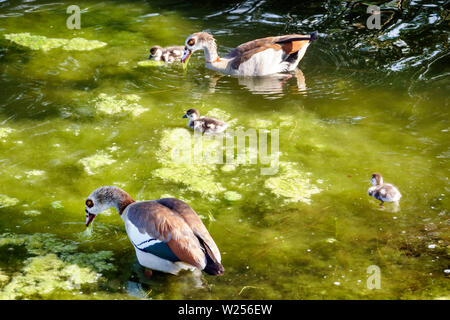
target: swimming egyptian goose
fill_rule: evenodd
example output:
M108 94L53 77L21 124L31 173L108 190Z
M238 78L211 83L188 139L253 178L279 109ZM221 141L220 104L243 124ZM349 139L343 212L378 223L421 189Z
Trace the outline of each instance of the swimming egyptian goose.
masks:
M127 234L135 249L137 258L140 264L147 268L173 274L177 274L181 269L200 269L211 275L221 275L225 272L221 262L221 256L217 246L199 217L189 205L175 198L165 198L157 200L135 202L128 193L115 186L105 186L97 189L90 194L85 202L86 220L86 226L89 226L98 214L111 207L116 208L124 222Z
M184 51L181 61L185 64L193 52L203 49L207 68L227 74L231 75L248 76L260 76L295 70L298 64L303 57L310 43L317 38L317 30L309 35L288 35L263 38L247 42L235 48L227 55L223 58L218 57L216 41L213 36L206 32L200 32L192 34L186 39Z
M383 183L383 179L381 175L377 173L373 173L371 179L371 183L373 186L368 189L368 195L376 199L381 201L380 207L383 207L384 202L397 202L401 199L401 194L397 188L391 184Z
M188 127L193 129L196 131L207 134L214 134L221 133L228 128L228 123L212 118L202 116L201 118L197 109L189 109L186 113L182 118L189 118Z
M163 48L159 46L153 46L150 50L150 54L149 59L152 60L159 61L163 61L167 63L171 63L175 61L180 61L181 58L183 54L184 49L183 46L174 46Z

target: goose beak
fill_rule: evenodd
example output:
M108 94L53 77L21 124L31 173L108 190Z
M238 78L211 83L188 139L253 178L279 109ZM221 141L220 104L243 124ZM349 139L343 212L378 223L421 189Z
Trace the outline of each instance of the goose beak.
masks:
M87 213L86 216L86 227L88 227L94 219L96 215L89 213Z
M318 31L314 31L314 32L310 34L310 42L314 41L316 40L318 35Z
M189 117L185 114L185 116L184 114L182 118L186 118Z
M184 51L184 53L181 59L181 61L183 64L187 63L192 53L189 49L186 48Z

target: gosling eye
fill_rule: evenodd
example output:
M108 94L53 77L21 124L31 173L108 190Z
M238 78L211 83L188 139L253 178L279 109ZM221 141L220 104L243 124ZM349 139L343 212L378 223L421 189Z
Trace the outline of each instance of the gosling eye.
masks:
M188 42L187 44L190 46L193 46L195 43L195 39L191 38Z
M87 200L86 201L86 206L90 208L92 208L94 205L93 201L89 199Z

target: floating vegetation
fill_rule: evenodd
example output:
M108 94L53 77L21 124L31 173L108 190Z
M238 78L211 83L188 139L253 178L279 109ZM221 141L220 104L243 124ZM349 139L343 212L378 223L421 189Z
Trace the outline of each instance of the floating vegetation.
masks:
M14 131L14 129L7 127L0 127L0 139L6 138L8 135Z
M134 94L120 95L116 95L110 96L102 92L95 100L95 107L98 112L110 115L113 115L125 113L130 113L134 116L137 116L148 110L137 103L136 102L140 100L139 96Z
M223 110L218 108L211 109L213 110L208 111L206 115L209 117L215 118L219 120L226 121L230 119L231 118L230 114Z
M107 45L107 43L96 40L87 40L83 38L72 38L74 39L69 40L67 44L63 46L63 50L72 51L88 51L103 47Z
M29 178L35 176L43 176L45 173L45 171L41 170L28 170L30 171L25 171L25 173L28 179Z
M97 282L98 274L87 268L82 268L73 264L68 264L61 260L55 254L48 254L48 255L30 258L25 261L25 266L20 274L14 276L10 282L0 291L0 299L8 300L30 298L43 298L58 290L70 290L79 289L84 284Z
M79 160L79 161L85 168L86 172L90 175L95 174L97 169L98 169L105 166L113 164L116 160L112 158L112 156L102 151L101 151L96 154L84 158Z
M212 155L207 155L203 154L205 158L194 162L193 147L195 143L195 138L191 138L191 134L187 129L177 128L178 129L164 130L160 144L160 148L157 153L158 161L164 166L153 171L153 175L164 180L187 185L191 190L205 194L213 195L225 191L221 184L215 181L212 174L216 166L210 162ZM203 143L198 153L201 153L207 149L213 149L217 142L213 139L202 139Z
M20 202L21 201L15 198L12 198L2 194L0 194L0 208L8 207L13 206Z
M263 128L268 129L266 128L271 128L273 125L272 121L268 120L260 119L254 119L250 121L250 127L257 128Z
M53 201L50 205L55 209L61 209L65 207L62 204L60 200L56 201Z
M37 210L28 210L24 211L24 214L28 216L37 216L41 214L41 212Z
M17 299L44 298L61 290L65 291L79 289L84 285L96 283L101 276L101 272L116 270L111 262L114 254L110 251L101 251L94 253L90 253L76 252L78 247L76 243L72 241L57 239L54 235L37 233L32 235L4 233L0 235L0 246L23 246L30 255L37 255L24 260L25 266L20 273L16 273L12 278L6 277L2 277L0 272L0 284L3 282L8 282L0 292L0 299Z
M300 201L309 204L311 203L311 195L319 193L323 191L309 181L308 174L299 171L295 168L296 164L291 162L280 162L279 164L282 172L279 176L268 178L265 183L265 187L270 189L275 195L285 197L287 202L296 202Z
M44 36L34 35L29 34L31 33L14 33L10 34L5 34L5 38L14 42L18 44L29 48L33 50L40 50L47 51L51 49L60 47L66 44L68 40L64 39L54 39L48 38Z
M92 236L93 230L93 224L91 224L81 232L77 234L78 238L81 240L87 240Z
M9 276L7 275L0 269L0 288L1 288L3 283L5 283L9 281Z
M29 48L33 50L40 50L47 51L52 49L61 47L65 50L76 51L83 51L96 49L108 45L105 43L100 41L94 40L87 40L83 38L64 39L48 38L44 36L36 35L32 35L29 33L12 33L10 34L5 34L5 38L14 42L18 44Z
M225 199L229 201L237 201L241 199L242 197L242 195L234 191L228 191L224 193L224 195Z
M231 115L227 112L223 110L218 108L214 108L206 113L206 116L209 117L217 119L222 121L226 121L230 126L233 126L237 121L237 119L231 119Z
M137 62L137 65L143 67L159 67L164 65L166 64L162 61L148 60L145 60Z
M221 170L224 172L231 172L235 170L236 170L236 166L232 164L226 164L222 166Z

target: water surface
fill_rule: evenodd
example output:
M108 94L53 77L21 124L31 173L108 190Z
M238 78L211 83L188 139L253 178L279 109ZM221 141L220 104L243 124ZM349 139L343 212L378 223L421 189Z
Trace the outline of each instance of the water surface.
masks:
M40 1L0 2L0 69L0 297L4 299L136 299L425 299L448 298L449 156L448 61L446 12L439 2L415 1L399 9L395 1L383 3L382 8L396 13L379 32L365 29L365 9L347 3L328 1L292 5L262 1L231 2L218 5L168 2L78 1L82 10L80 31L66 29L66 3ZM222 252L226 274L221 277L184 273L177 277L156 272L149 280L143 276L119 215L112 211L97 217L91 235L84 230L84 201L91 191L104 184L122 187L136 200L153 199L170 195L185 200L199 213ZM252 79L223 76L205 69L202 54L194 54L185 73L180 66L138 67L137 62L146 59L150 46L182 44L187 35L202 30L210 31L217 40L221 56L237 45L255 38L288 33L309 33L318 29L320 38L310 46L295 75ZM187 125L181 117L191 107L231 122L234 128L280 129L280 171L274 176L260 175L261 163L236 166L200 165L178 170L167 155L180 142L170 138ZM5 39L3 35L22 32L58 39L81 38L106 42L107 46L89 51L65 50L61 47L48 50L33 50ZM382 172L386 182L396 184L404 196L396 213L388 203L383 211L366 193L372 172ZM373 264L381 269L381 290L367 289L367 268ZM232 201L226 192L237 192L242 199Z

